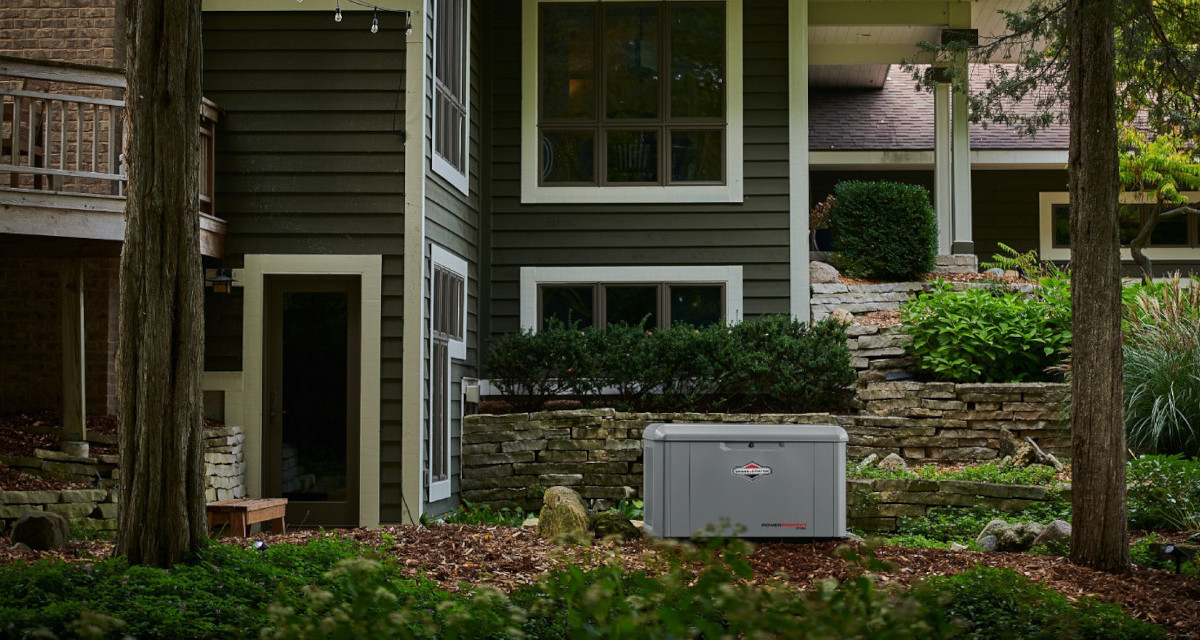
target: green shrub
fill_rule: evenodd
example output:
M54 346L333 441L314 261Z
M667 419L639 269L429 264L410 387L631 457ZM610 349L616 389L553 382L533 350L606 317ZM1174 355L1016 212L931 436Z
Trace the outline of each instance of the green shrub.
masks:
M1200 284L1193 280L1190 288L1182 288L1179 278L1168 282L1138 285L1127 289L1124 302L1124 389L1125 422L1130 446L1136 451L1148 453L1200 455Z
M1200 529L1200 460L1187 459L1178 454L1169 456L1155 455L1142 455L1127 464L1127 499L1130 525L1135 528L1159 530L1191 530Z
M488 505L475 505L463 499L463 504L455 511L440 517L440 523L449 524L484 525L519 526L530 516L519 508L511 508L506 507L494 510ZM429 524L437 524L436 521Z
M978 567L953 576L931 576L915 592L920 600L928 606L943 605L945 615L960 624L967 638L982 640L1045 638L1085 638L1095 640L1165 639L1167 635L1161 627L1132 618L1124 614L1118 605L1103 603L1086 596L1073 603L1054 590L1041 586L1011 570Z
M913 339L907 350L914 358L918 369L933 379L956 382L1004 382L1053 380L1057 377L1046 369L1060 364L1071 339L1071 320L1069 296L1064 282L1046 278L1039 294L1033 297L1001 287L973 288L960 292L953 291L948 283L938 282L931 291L902 306L901 315L905 330Z
M922 186L889 182L845 181L836 185L834 195L836 199L830 213L830 225L840 267L850 276L896 281L913 279L934 269L937 252L937 220L927 192Z
M593 405L607 403L623 410L654 411L844 411L851 401L856 374L851 366L844 328L833 319L811 325L780 315L762 317L729 327L717 326L698 328L682 325L647 332L640 326L617 325L602 329L575 330L558 324L536 334L524 332L503 337L493 345L487 370L505 400L521 411L537 411L545 401L560 393L578 397ZM601 389L609 389L612 395L600 396Z
M905 536L922 536L934 541L971 543L991 520L998 519L1012 523L1034 521L1044 524L1056 519L1071 522L1070 503L1056 492L1053 499L1018 512L1005 512L983 506L962 508L954 507L939 507L928 510L926 516L903 517L895 534Z

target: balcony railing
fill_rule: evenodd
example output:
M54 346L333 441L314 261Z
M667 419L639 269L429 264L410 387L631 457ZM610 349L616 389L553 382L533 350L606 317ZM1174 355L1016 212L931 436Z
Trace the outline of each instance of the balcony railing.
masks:
M0 232L67 236L111 240L123 239L126 172L121 152L126 134L123 73L110 68L0 56L0 204L6 205L3 214L13 213L11 220L0 216ZM220 107L205 99L201 112L199 197L201 244L204 255L220 255L226 224L216 216L214 201L214 161L215 125L221 114ZM36 225L38 215L54 218L53 224Z

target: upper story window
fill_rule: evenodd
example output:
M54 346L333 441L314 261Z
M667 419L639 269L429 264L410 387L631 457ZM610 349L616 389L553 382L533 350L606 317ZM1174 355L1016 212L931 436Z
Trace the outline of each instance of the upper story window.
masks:
M681 0L646 2L547 2L525 0L523 66L522 197L523 202L741 202L742 192L741 2L692 2Z
M433 169L457 187L463 194L468 194L469 122L468 96L469 92L469 19L466 0L436 0L434 8L434 40Z

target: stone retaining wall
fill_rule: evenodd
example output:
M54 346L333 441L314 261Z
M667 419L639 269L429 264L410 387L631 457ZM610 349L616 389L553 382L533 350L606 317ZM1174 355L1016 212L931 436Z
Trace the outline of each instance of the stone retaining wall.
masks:
M969 507L980 506L1007 512L1022 511L1035 505L1055 499L1058 493L1039 486L1010 485L952 480L898 479L865 479L849 478L847 484L848 526L866 531L890 532L896 530L902 518L928 515L929 510L940 507Z
M541 490L553 486L571 486L586 499L612 502L642 494L642 432L652 422L811 424L835 424L843 427L849 435L847 454L851 461L873 453L883 456L895 452L914 463L967 463L998 459L1007 429L1016 438L1029 436L1054 455L1068 455L1070 443L1066 422L1059 413L1059 403L1068 388L1063 384L1035 383L1008 385L899 382L870 384L860 394L867 408L861 415L799 414L763 414L637 413L600 409L501 415L473 415L464 420L462 440L462 498L473 503L534 509L540 504Z
M38 449L32 457L0 457L1 462L19 471L35 476L93 484L97 488L41 491L0 491L0 531L5 531L9 525L27 511L49 511L58 513L71 521L103 531L116 530L117 491L113 487L119 480L119 455L102 455L95 458L77 458L55 451ZM206 501L245 497L245 465L242 448L244 438L241 427L223 427L204 430L206 493ZM116 437L89 433L89 441L112 445L116 443Z

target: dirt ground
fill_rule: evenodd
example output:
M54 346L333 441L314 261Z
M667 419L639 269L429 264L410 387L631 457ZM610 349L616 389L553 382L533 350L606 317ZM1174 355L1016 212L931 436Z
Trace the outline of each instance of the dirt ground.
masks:
M606 542L586 547L559 547L537 537L533 529L492 526L444 525L432 527L392 526L369 530L359 529L333 534L305 530L279 535L255 535L270 544L304 544L315 535L346 535L367 544L396 559L407 571L436 581L446 590L457 591L487 584L505 591L536 581L541 574L566 563L596 567L608 557L618 558L629 569L638 570L659 565L653 560L659 552L652 544L640 540L619 545ZM1129 576L1115 576L1072 565L1065 558L1017 553L954 552L882 546L876 555L894 567L878 575L883 584L911 585L925 576L954 574L978 565L1010 568L1073 599L1091 594L1103 601L1120 603L1130 615L1164 626L1176 638L1200 638L1200 580L1173 572L1135 567ZM815 580L830 577L844 579L850 574L845 562L835 552L838 542L768 542L758 544L750 558L758 580L780 575L800 588L810 588ZM69 547L52 553L12 550L10 540L0 537L0 565L51 556L75 562L111 554L110 542L73 542ZM224 539L225 544L249 544L248 540Z

